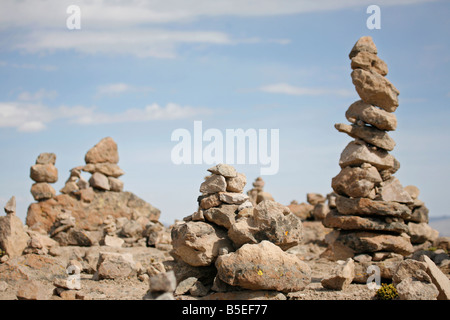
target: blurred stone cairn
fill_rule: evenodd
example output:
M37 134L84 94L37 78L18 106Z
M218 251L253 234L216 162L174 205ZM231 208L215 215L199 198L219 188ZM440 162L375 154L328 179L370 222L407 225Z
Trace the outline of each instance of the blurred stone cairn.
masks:
M86 153L85 158L86 165L74 167L71 171L68 179L58 196L49 183L55 183L58 178L58 172L55 166L56 155L52 153L43 153L38 156L36 164L31 167L30 176L36 183L31 187L31 192L37 203L33 203L29 206L26 220L29 229L44 235L48 235L62 246L85 246L106 245L112 247L170 245L170 233L159 221L160 211L130 192L123 192L124 183L118 178L125 173L118 165L119 160L118 147L113 138L107 137L99 142ZM92 174L88 181L81 176L82 171Z
M336 194L335 207L324 217L323 226L334 229L326 238L329 245L326 255L335 260L344 260L351 258L365 266L376 263L381 267L382 278L392 278L391 272L403 257L411 255L414 250L413 245L430 246L439 234L428 225L428 211L423 202L418 199L419 189L413 186L403 187L400 182L394 175L400 167L400 163L389 152L394 149L395 142L387 132L396 130L397 120L394 113L398 106L399 91L385 77L388 72L387 64L377 56L377 49L371 37L362 37L356 43L350 53L353 83L361 99L353 103L348 109L345 115L350 124L335 124L336 129L354 138L341 153L339 164L342 171L332 179L332 187ZM367 279L367 271L363 268L356 272L355 280L363 282Z
M173 256L179 264L188 265L191 271L183 273L177 272L178 287L175 293L181 295L195 288L196 295L206 295L210 290L217 293L246 289L257 291L272 290L284 292L302 291L311 281L311 271L309 266L295 255L284 251L299 244L302 238L302 221L286 207L272 200L263 200L255 206L243 192L246 181L245 175L237 172L231 165L219 164L207 170L211 173L200 186L201 196L198 197L199 208L196 212L174 225L172 231Z

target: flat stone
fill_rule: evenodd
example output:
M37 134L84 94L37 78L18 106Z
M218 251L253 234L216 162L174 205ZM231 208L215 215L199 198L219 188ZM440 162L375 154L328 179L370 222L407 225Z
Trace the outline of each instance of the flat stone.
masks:
M399 91L392 83L378 73L368 71L361 69L355 69L351 75L353 84L354 84L357 92L363 101L369 104L375 105L389 112L395 112L399 104L398 99Z
M262 241L261 243L255 244L245 244L235 252L219 256L215 264L217 269L219 278L227 284L253 290L274 290L284 292L293 292L302 290L311 282L311 270L309 266L295 255L286 253L279 247L268 241Z
M422 258L427 267L426 271L430 277L433 283L437 288L439 292L437 299L440 300L450 300L450 281L446 275L442 272L430 258L423 254Z
M360 68L369 71L373 71L385 77L388 73L388 69L387 64L374 53L363 51L359 51L351 60L351 68L356 69Z
M118 163L119 159L117 144L115 142L111 137L104 138L88 151L85 156L85 161L87 164L92 163Z
M226 178L232 178L237 176L237 173L234 167L230 165L224 164L219 164L215 166L208 169L207 171L211 172L212 174L221 175Z
M366 126L350 125L339 123L340 124L335 124L335 128L340 132L346 133L351 137L355 138L359 138L373 145L388 151L392 151L396 144L394 140L389 136L387 132L378 129L373 127Z
M324 226L330 228L338 228L344 230L356 230L379 231L385 231L399 233L408 232L408 226L400 218L400 221L391 221L394 219L388 218L362 217L358 216L348 215L340 215L336 210L332 210L325 218L323 221Z
M200 192L205 194L209 194L221 192L225 192L226 190L227 185L226 180L224 176L214 174L208 177L207 177L205 181L201 184L200 188Z
M337 194L355 198L363 198L368 197L373 193L374 187L383 181L377 169L370 165L365 165L362 167L344 167L339 174L332 179L332 188Z
M365 102L361 100L359 100L350 105L345 115L348 121L352 123L357 123L358 121L362 121L375 127L381 130L392 131L396 129L397 125L397 120L395 114L386 111Z
M386 181L382 182L381 186L381 190L379 192L382 201L393 201L401 203L409 204L413 203L413 199L412 199L407 191L406 192L398 179L393 177Z
M380 149L374 150L368 147L368 145L360 140L358 141L351 141L346 147L341 154L339 162L340 167L344 168L348 166L360 166L365 163L369 163L375 167L380 171L384 170L388 170L392 173L395 173L400 167L400 163L390 154L386 150Z
M198 280L198 278L194 277L189 277L185 279L178 284L175 291L175 295L180 295L184 294L190 290Z
M348 198L341 196L337 196L336 201L337 210L340 214L349 215L358 215L363 216L367 215L390 216L399 217L406 220L411 217L411 210L406 205L394 202L378 201L373 200L366 198Z
M228 192L222 192L220 193L219 194L219 198L222 202L230 204L241 204L248 200L249 200L249 196L242 193Z
M88 172L94 174L92 173L98 172L104 174L104 175L117 178L121 176L125 173L117 164L113 163L87 163L82 169L83 171Z

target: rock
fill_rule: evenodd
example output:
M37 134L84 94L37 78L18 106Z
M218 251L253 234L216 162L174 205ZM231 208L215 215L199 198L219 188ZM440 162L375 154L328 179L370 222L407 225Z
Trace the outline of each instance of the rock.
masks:
M117 145L111 137L104 138L86 153L85 157L85 161L87 164L92 163L94 164L99 163L110 163L117 164L119 160L118 150Z
M118 178L124 174L124 171L115 163L87 163L82 169L83 171L88 172L94 174L92 173L98 172L110 177Z
M30 239L28 235L25 231L24 226L20 218L12 214L0 217L0 248L11 258L16 257L22 255L23 251L27 246Z
M429 209L424 205L419 206L421 207L417 207L413 209L411 216L408 220L419 223L428 223L429 219L428 215L429 213Z
M394 202L379 201L375 201L367 198L348 198L341 196L337 196L336 201L336 206L339 213L345 215L358 215L363 216L368 215L389 216L398 217L406 220L411 217L411 211L406 205Z
M215 166L208 169L207 171L208 171L215 175L220 175L226 178L233 178L237 176L237 173L234 167L231 166L226 164L219 164Z
M362 121L375 127L381 130L392 131L396 129L397 125L397 120L395 114L386 111L371 105L361 100L359 100L350 105L345 115L348 121L352 123L357 123L358 121Z
M330 228L338 228L344 230L357 230L380 231L394 232L400 234L408 231L408 227L400 218L400 222L390 218L363 217L350 215L341 215L336 211L334 210L327 214L327 215L323 221L324 226Z
M105 235L104 242L105 246L117 248L121 248L125 241L121 238L114 236Z
M274 290L284 292L291 292L303 290L311 281L311 270L309 266L294 255L283 252L279 247L268 241L263 241L258 244L245 244L235 252L219 256L215 264L217 268L219 278L226 283L235 286L239 286L246 289L255 290Z
M372 38L369 36L364 36L359 39L358 40L353 47L349 55L350 60L351 59L361 52L366 52L371 53L376 55L377 53L377 49L374 43Z
M207 287L204 285L199 281L198 281L190 288L189 292L192 296L197 297L202 297L207 295L209 291L209 286Z
M399 105L398 100L399 91L394 86L394 85L385 78L377 73L368 71L361 69L355 69L351 75L353 83L361 99L365 102L369 104L375 105L389 112L394 112Z
M239 173L237 173L236 177L226 178L227 186L226 191L233 192L242 193L246 184L246 178L245 174Z
M110 187L110 191L118 192L122 192L124 187L124 182L116 178L112 177L108 177L108 179Z
M339 163L340 167L344 168L348 166L360 166L365 163L369 163L378 169L379 171L384 170L388 170L392 173L395 173L400 167L400 163L391 155L385 150L381 149L373 150L368 147L366 143L359 141L351 141L343 151L340 158Z
M279 246L284 250L299 244L302 238L302 223L300 219L290 212L288 208L274 201L267 200L258 204L254 209L253 215L240 220L230 228L228 234L233 243L238 247L246 243L256 243L265 240L270 241Z
M7 290L9 286L7 282L3 281L0 281L0 292L3 292Z
M393 236L395 235L377 233L364 231L353 232L345 231L341 231L336 241L337 241L350 248L356 253L362 253L384 251L394 252L406 256L412 253L414 250L408 238L401 236Z
M109 214L114 218L124 217L130 220L133 216L138 217L145 217L151 221L158 221L161 211L130 192L107 192L93 191L91 188L80 191L80 202L73 196L62 194L48 200L31 204L28 209L26 220L26 224L33 230L41 230L44 232L49 232L55 221L57 216L64 211L70 211L76 222L76 227L85 230L101 230L104 221ZM89 196L89 199L84 197Z
M15 215L16 211L16 201L15 196L12 196L7 202L4 208L5 213L8 215L10 214Z
M207 220L216 224L219 226L222 226L228 229L235 223L236 213L239 206L233 205L226 205L224 204L219 207L217 207L206 210L203 212L204 216Z
M263 290L256 291L245 290L241 291L221 292L211 294L202 298L202 300L287 300L285 295L283 293L274 291L261 291Z
M396 287L398 294L400 300L435 300L439 293L439 292L435 285L431 283L424 282L416 280L410 277L400 282Z
M396 285L408 278L414 278L414 280L422 281L430 283L431 279L427 273L426 274L427 266L425 263L412 259L406 259L400 263L395 273L392 278L394 285Z
M379 192L382 201L391 201L408 204L413 203L413 199L410 196L408 192L406 192L398 179L394 177L386 181L382 182L381 186L381 190Z
M446 275L440 270L430 258L425 255L421 257L426 266L426 271L430 277L433 283L437 288L439 292L437 299L440 300L450 300L450 281Z
M411 237L411 242L414 244L419 244L428 241L434 242L439 236L439 232L430 227L427 223L424 222L420 223L409 222L408 225L408 229L409 229L408 233Z
M200 208L206 210L210 208L216 207L222 204L221 203L218 192L204 196L200 196L198 199Z
M321 283L324 288L335 290L345 290L352 282L355 275L355 264L353 259L349 258L342 264L338 264L338 266L333 270L331 275L323 279L322 279Z
M184 294L190 290L198 280L196 277L189 277L180 282L176 288L175 293L175 295L180 295Z
M176 225L172 228L171 234L172 238L172 244L174 249L174 253L180 257L185 262L193 266L207 266L213 263L219 254L219 248L226 248L232 251L233 249L232 245L224 231L207 223L199 221L194 222L189 222Z
M438 237L435 241L434 245L438 248L440 248L448 252L450 252L450 237Z
M326 197L318 193L308 193L307 196L307 202L312 205L314 206L319 203L323 203L326 201Z
M67 181L62 189L60 189L60 192L64 194L70 194L78 191L79 190L79 186L78 186L77 182L73 181ZM33 194L33 189L32 192ZM48 197L47 199L49 199Z
M30 281L25 281L19 284L16 295L19 300L44 300L48 299L48 293L45 287L37 281L35 280L28 280Z
M96 188L102 190L110 190L110 186L109 182L108 177L107 177L101 173L97 172L95 172L91 177L89 180L90 185L94 188Z
M56 167L52 164L48 163L50 164L36 164L30 167L30 178L36 182L44 182L53 183L57 182L58 178L58 171Z
M223 193L219 193L219 198L222 202L230 204L241 204L248 200L249 198L248 196L242 193L226 192L221 192Z
M177 287L177 283L174 271L169 271L165 272L162 272L151 277L150 278L149 283L151 293L152 292L173 292L175 291Z
M29 230L27 232L30 237L30 241L29 239L28 242L27 247L23 253L45 254L43 255L48 254L51 249L57 247L58 243L45 234L41 234L37 232Z
M111 252L100 252L97 267L97 271L96 275L99 280L104 279L121 279L133 277L137 275L137 271L136 264L133 258L132 254L128 253L123 254Z
M404 188L404 189L410 196L413 200L419 199L418 198L420 191L418 187L411 185L409 185Z
M225 178L221 175L216 175L214 174L210 176L201 184L200 188L200 192L206 194L210 194L220 192L225 192L226 190L227 184Z
M56 155L53 153L41 153L37 158L35 164L50 164L55 165L56 161Z
M58 288L60 288L68 290L81 290L81 282L76 280L75 276L74 278L57 278L53 281L53 285Z
M387 132L378 129L373 127L366 126L350 125L339 123L340 124L335 124L335 128L340 132L346 133L351 137L355 138L359 138L377 147L381 148L385 150L392 151L396 144L394 140L389 136Z
M274 201L274 200L273 196L269 193L264 191L260 191L262 192L258 192L256 199L256 203L258 204L263 201L267 200Z
M375 167L368 165L369 166L364 165L363 167L347 167L343 168L339 174L332 179L332 187L334 191L338 194L343 195L350 197L357 198L365 198L370 196L375 186L382 182L382 179L378 171Z
M386 76L388 72L388 68L386 63L377 56L376 54L362 51L357 53L351 60L351 68L356 69L360 68L369 71L374 71L382 76Z
M330 209L328 205L324 203L319 203L315 205L313 211L313 216L315 220L323 220L330 211Z
M307 219L311 216L314 209L314 206L308 203L303 202L299 204L295 203L291 203L291 204L287 206L291 211L291 212L302 220L306 220Z
M31 188L31 192L34 199L37 201L47 200L52 198L56 195L56 191L55 190L49 183L45 182L37 182L39 183L34 183Z

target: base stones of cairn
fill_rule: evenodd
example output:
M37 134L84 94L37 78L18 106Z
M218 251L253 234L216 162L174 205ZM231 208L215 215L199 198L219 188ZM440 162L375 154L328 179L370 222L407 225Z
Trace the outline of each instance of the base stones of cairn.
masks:
M201 195L198 199L199 210L173 226L172 234L173 255L177 265L189 265L192 270L179 280L181 285L183 280L193 277L193 270L201 268L211 269L211 273L218 276L193 279L188 288L180 288L177 292L181 294L189 291L193 295L206 295L210 290L218 292L241 289L260 290L275 290L286 292L302 290L311 280L310 268L294 255L283 251L300 243L302 235L302 221L286 207L271 200L264 200L254 207L248 196L242 193L246 182L245 175L236 172L230 165L221 164L207 170L212 173L200 186ZM262 179L257 179L255 188L262 190Z
M58 178L58 171L55 166L56 156L54 153L41 153L36 160L35 165L31 166L30 171L30 178L37 183L32 184L31 192L33 197L36 201L41 201L49 199L56 195L54 188L49 184L57 182Z
M15 215L15 197L12 197L7 203L5 207L6 216L0 216L0 249L7 255L11 258L16 257L22 255L24 249L28 246L28 242L30 239L20 218Z

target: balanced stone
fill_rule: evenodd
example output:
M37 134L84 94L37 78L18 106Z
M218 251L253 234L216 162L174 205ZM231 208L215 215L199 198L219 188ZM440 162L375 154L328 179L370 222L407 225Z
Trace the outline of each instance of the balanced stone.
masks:
M351 68L354 69L360 68L369 71L373 71L383 76L386 76L388 72L388 68L386 63L375 54L369 52L361 51L356 54L351 60Z
M37 164L33 165L30 169L30 178L36 182L44 182L53 183L57 181L58 179L58 171L56 167L52 164L50 163L46 163L48 164Z
M339 131L345 133L354 138L359 138L369 143L378 147L389 151L393 150L396 144L395 142L386 132L373 127L365 126L341 124L335 124L335 128Z
M332 189L338 194L356 198L361 198L370 197L372 192L375 196L375 192L374 187L383 181L377 169L369 164L364 164L360 167L345 167L337 176L332 179Z
M106 162L111 163L118 163L119 159L118 150L117 145L111 137L104 138L86 153L85 157L85 161L87 164L92 163L102 163Z
M214 174L208 177L207 177L205 181L201 184L200 188L200 192L203 193L208 194L220 192L225 192L226 190L227 184L224 176Z
M365 102L361 100L359 100L350 105L345 115L348 121L355 123L360 120L377 128L381 130L392 131L396 129L397 125L397 120L395 114L386 111Z
M364 36L359 39L358 40L353 47L349 55L350 60L360 52L368 52L373 54L377 54L377 49L375 44L370 36Z

